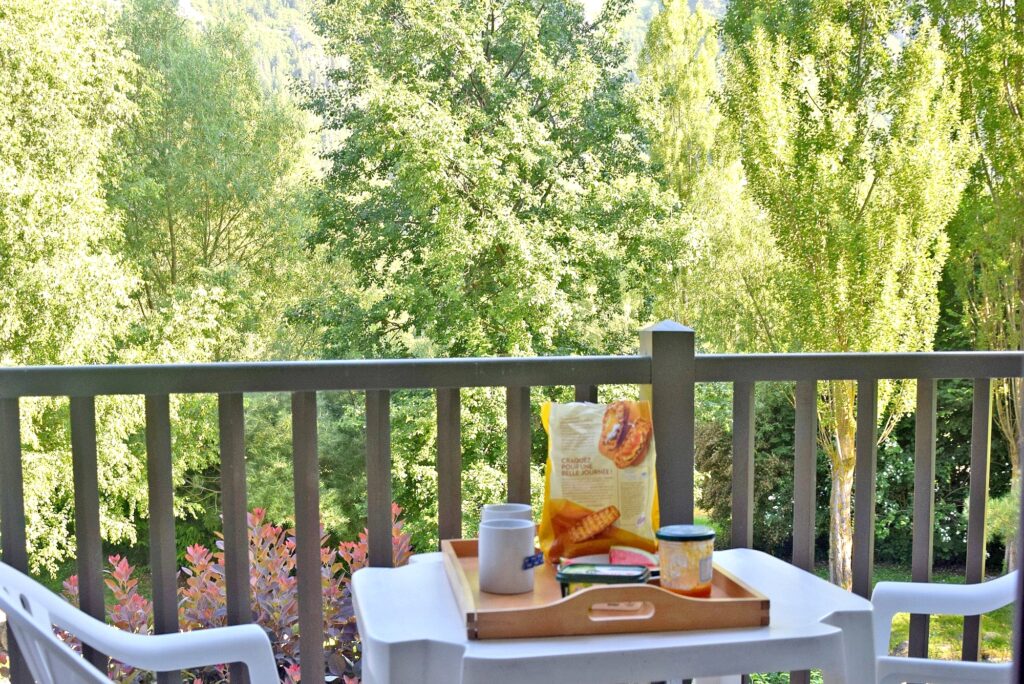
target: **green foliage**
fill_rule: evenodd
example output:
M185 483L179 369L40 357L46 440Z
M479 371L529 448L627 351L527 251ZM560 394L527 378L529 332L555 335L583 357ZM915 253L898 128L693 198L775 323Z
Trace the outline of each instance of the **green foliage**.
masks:
M201 26L231 21L244 23L247 35L252 43L252 57L256 65L261 83L271 92L284 94L298 83L320 83L325 63L322 38L315 32L309 19L310 3L306 0L190 0L183 4L188 8L180 14Z
M1018 537L1021 495L1019 478L1015 478L1008 492L1001 496L989 499L986 515L986 530L990 537L1001 542L1007 546L1013 543Z
M721 56L718 21L700 5L691 13L687 2L674 0L651 23L639 60L638 73L643 101L642 116L651 138L651 152L658 178L682 201L682 211L675 216L670 234L673 246L667 264L670 275L657 297L657 315L685 322L698 330L699 341L706 350L723 352L780 350L773 330L785 314L776 282L780 259L766 217L748 192L735 131L721 111Z
M944 227L955 212L975 149L958 112L958 84L948 71L939 36L928 20L916 21L904 5L819 4L806 10L786 1L737 0L730 5L722 26L729 58L724 96L726 116L736 131L750 193L765 212L779 257L777 277L769 281L784 313L771 321L771 336L780 351L919 351L931 348L938 320L937 286L948 248ZM832 483L831 566L835 583L850 586L852 542L851 495L855 460L855 386L846 381L826 384L820 411L820 443L830 460ZM911 403L909 388L882 383L879 406L891 416L882 437Z
M5 303L0 316L0 359L6 364L60 364L108 361L127 318L122 305L133 278L117 254L117 223L103 202L101 158L108 152L114 131L134 113L128 95L132 61L113 37L113 7L102 3L61 2L46 9L29 0L13 0L0 9L0 89L5 94L0 103L0 295Z
M650 94L650 119L648 125L652 133L652 156L671 186L684 201L692 197L698 183L718 161L723 150L715 148L722 116L714 101L718 93L717 61L720 49L715 19L699 6L692 14L685 0L669 1L663 11L654 18L648 30L638 69L638 76Z
M364 299L347 311L316 311L320 319L345 315L373 336L373 353L405 356L410 350L409 336L428 339L431 353L440 355L549 353L555 351L618 351L634 347L637 324L651 316L651 294L662 246L656 233L672 204L650 179L644 157L644 139L615 27L625 11L622 3L609 3L596 23L588 23L574 2L493 4L484 2L389 3L369 0L317 4L313 18L328 42L328 53L347 58L332 74L332 86L309 92L309 104L329 129L349 132L329 156L332 166L324 184L317 241L329 245L333 256L350 267Z
M295 253L303 224L296 198L296 164L300 157L301 121L287 105L261 91L242 26L218 23L199 33L176 14L173 0L138 0L127 8L122 28L142 67L134 85L140 115L119 137L120 153L112 165L109 201L125 218L125 250L144 275L143 289L134 296L143 312L173 308L174 299L184 299L188 311L196 309L196 290L204 286L235 298L229 305L261 311L274 298L260 297Z
M934 18L953 69L962 82L960 112L980 150L958 212L949 225L951 248L948 272L957 294L957 306L975 349L1024 350L1024 194L1018 181L1024 172L1024 15L1014 4L968 1L929 0L919 3L921 12ZM1020 429L1018 400L1021 389L1020 381L998 380L994 399L996 424L1010 446L1015 479L1020 476L1016 437Z
M947 249L943 227L955 210L972 150L957 113L956 82L944 71L945 60L936 31L927 23L914 24L897 9L885 9L867 18L867 8L850 12L839 2L814 12L801 15L785 2L752 4L740 0L732 4L723 27L731 53L726 91L726 112L737 128L751 191L767 213L784 260L781 287L794 319L775 335L786 350L927 350L933 338L938 310L935 290ZM888 37L899 30L907 33L907 41L897 46Z
M59 2L43 8L36 2L14 0L0 8L0 167L0 295L5 303L0 316L0 362L7 365L108 363L118 357L118 340L134 318L126 299L136 281L120 253L119 225L104 203L102 159L110 152L115 131L136 113L129 96L135 64L114 35L115 8L104 3ZM26 511L32 568L52 570L74 551L67 400L27 399L21 402ZM126 440L134 401L114 396L97 404L102 532L111 540L134 541L136 532L127 519L139 506L137 461Z
M784 558L790 554L793 514L793 443L794 411L791 391L784 385L774 383L758 385L755 422L754 547ZM969 479L972 391L970 381L944 381L939 384L937 411L934 559L937 566L962 565L965 559L967 530L966 503L969 490ZM878 450L875 539L875 559L881 563L903 564L911 557L914 472L914 419L910 415L901 419ZM697 431L697 467L704 480L697 506L708 513L716 528L727 533L721 538L727 545L731 518L731 435L724 420L704 420ZM989 512L990 528L989 553L993 563L1002 559L1002 544L1016 529L1015 511L1007 494L1011 470L1006 442L996 437L992 445ZM823 453L819 453L817 475L817 558L827 558L829 514L828 462Z

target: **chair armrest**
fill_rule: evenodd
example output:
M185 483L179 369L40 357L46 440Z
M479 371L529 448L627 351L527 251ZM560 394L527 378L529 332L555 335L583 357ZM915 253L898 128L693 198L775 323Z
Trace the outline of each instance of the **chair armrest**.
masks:
M280 684L270 641L262 627L253 624L241 625L162 635L142 635L125 632L98 621L73 609L50 613L51 619L55 625L64 629L92 647L114 659L136 668L153 671L169 671L229 663L243 663L248 667L250 684Z
M978 615L995 610L1015 601L1016 571L997 579L979 584L960 585L900 582L878 582L872 594L875 651L878 656L888 655L888 643L890 635L892 618L896 613L905 612L918 614L963 615Z

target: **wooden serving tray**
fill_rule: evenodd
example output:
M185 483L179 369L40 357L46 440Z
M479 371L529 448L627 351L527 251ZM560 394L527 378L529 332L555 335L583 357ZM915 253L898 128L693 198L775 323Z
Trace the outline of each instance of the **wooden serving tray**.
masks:
M515 595L500 595L480 591L476 539L445 540L441 543L445 570L460 611L464 617L469 639L490 639L713 629L764 626L769 624L769 599L716 565L714 569L711 597L695 598L680 595L661 588L655 580L646 585L597 586L578 591L563 599L554 566L548 563L535 569L534 592Z

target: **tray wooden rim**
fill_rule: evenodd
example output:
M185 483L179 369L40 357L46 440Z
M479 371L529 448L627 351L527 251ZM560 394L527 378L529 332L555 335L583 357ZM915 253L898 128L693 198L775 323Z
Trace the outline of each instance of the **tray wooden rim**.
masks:
M718 565L714 566L717 577L726 579L748 595L740 597L726 596L703 598L689 597L674 593L655 584L590 587L554 601L532 605L482 608L477 594L459 559L475 555L476 539L458 540L443 540L441 544L446 576L466 626L468 639L564 636L583 634L605 634L659 631L678 631L767 626L770 618L770 600L766 596ZM596 604L642 602L651 606L651 616L611 620L588 617ZM694 626L698 619L710 621L705 626Z

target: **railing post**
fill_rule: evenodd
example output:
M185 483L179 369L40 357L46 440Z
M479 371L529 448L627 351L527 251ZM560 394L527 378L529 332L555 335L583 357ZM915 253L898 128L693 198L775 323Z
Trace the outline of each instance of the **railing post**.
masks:
M863 597L870 598L874 565L875 515L877 457L877 444L878 382L876 378L858 380L857 391L856 446L853 556L852 561L853 591Z
M437 414L437 431L438 521L439 539L459 539L462 535L462 503L461 480L462 459L461 438L461 396L459 388L439 388L436 392Z
M816 506L817 414L817 383L812 380L797 382L795 402L796 407L794 458L794 523L792 564L811 572L814 566L814 553Z
M655 443L657 451L657 475L661 524L679 524L692 523L694 514L695 390L696 373L695 335L692 329L672 321L662 321L640 331L640 352L651 357L652 385L641 387L641 397L651 400Z
M218 406L221 473L222 520L225 560L224 565L226 600L226 619L228 625L246 624L252 622L250 582L244 423L244 396L238 393L223 393L218 396ZM246 667L238 662L229 665L229 681L233 684L247 684L248 678Z
M754 475L755 385L751 382L735 382L733 388L732 493L731 547L736 548L752 548L753 542Z
M531 503L531 425L530 386L508 386L506 390L507 442L507 500L511 503Z
M992 414L992 380L988 378L975 378L974 384L972 419L970 482L966 569L966 583L984 582L985 570L986 536L985 523L988 494ZM966 661L977 661L980 657L980 616L964 616L962 659Z
M798 381L796 385L795 408L794 478L793 483L794 508L792 564L809 572L813 571L814 564L816 506L817 424L817 381ZM790 674L790 684L810 684L810 671L797 671Z
M369 565L375 567L393 567L392 533L392 508L390 417L390 392L386 390L367 390L366 395L366 458L367 504L368 558Z
M1016 600L1017 609L1015 613L1013 639L1013 674L1011 680L1019 682L1024 680L1024 667L1021 662L1024 657L1024 604L1024 573L1018 573ZM1024 378L1018 383L1017 406L1017 426L1018 454L1024 453ZM1024 487L1021 487L1021 495L1019 507L1020 514L1019 518L1017 540L1018 554L1024 547ZM1022 374L1024 374L1024 363L1022 363Z
M317 398L315 392L297 392L292 394L293 476L295 509L299 628L300 663L303 670L303 680L311 684L325 684L325 664L323 644L323 621L320 531L319 464L317 429Z
M177 566L175 527L173 506L172 443L170 424L170 404L168 395L150 395L145 398L147 469L147 482L149 499L150 539L150 564L152 576L153 612L153 628L155 634L172 634L179 632L179 621L176 588ZM161 672L157 674L157 684L181 684L180 672Z
M598 403L598 385L577 385L574 387L575 401L578 402Z
M0 499L0 558L3 562L24 573L28 572L23 476L21 456L19 399L15 398L0 399L0 480L3 484L3 494ZM13 631L7 628L7 642L12 684L31 684L32 679L14 638Z
M912 581L928 583L932 578L934 521L937 393L937 380L921 378L917 380L915 427L914 482L912 533ZM928 654L930 616L922 614L911 614L910 622L908 656L926 658Z
M99 507L98 466L95 419L95 398L91 396L70 398L71 439L75 510L75 529L79 583L79 603L82 611L101 621L105 621L102 544ZM106 673L108 665L107 657L86 644L83 648L83 655L101 672Z

